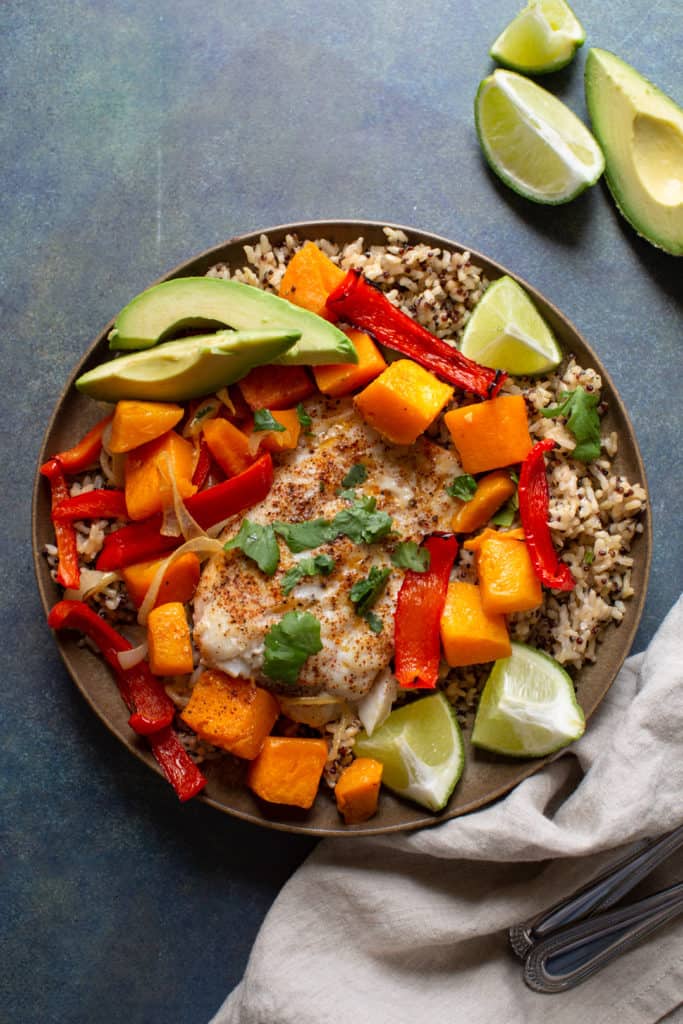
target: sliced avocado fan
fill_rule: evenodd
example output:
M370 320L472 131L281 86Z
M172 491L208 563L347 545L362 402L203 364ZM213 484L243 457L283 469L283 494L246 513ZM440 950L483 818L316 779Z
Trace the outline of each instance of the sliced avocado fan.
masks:
M319 316L271 293L237 281L206 277L182 277L156 285L137 296L121 311L109 336L110 349L150 349L170 334L186 328L222 324L238 330L264 329L275 330L294 330L300 333L300 340L277 361L288 364L357 363L357 355L351 340L333 324Z

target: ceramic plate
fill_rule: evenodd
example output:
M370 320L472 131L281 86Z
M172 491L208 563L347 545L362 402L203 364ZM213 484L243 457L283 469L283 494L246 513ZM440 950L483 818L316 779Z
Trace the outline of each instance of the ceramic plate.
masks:
M383 790L378 814L365 824L345 828L328 793L320 792L313 808L307 812L261 803L244 784L244 766L228 758L204 766L210 782L199 799L222 811L265 827L318 835L367 835L425 827L474 810L498 798L541 767L546 760L514 761L471 749L466 736L467 756L465 772L445 810L436 816ZM651 552L651 526L646 514L643 534L635 540L633 580L636 595L629 601L623 623L607 628L598 663L583 668L577 680L578 698L589 719L608 690L632 644L644 604ZM622 402L600 360L564 315L525 281L517 279L529 293L555 333L565 353L573 352L581 365L595 367L603 377L603 395L609 405L603 428L617 431L620 439L616 470L645 485L645 473L634 432ZM158 772L158 767L145 746L127 726L128 715L106 666L88 649L79 647L75 635L63 634L55 637L68 672L94 711L129 750ZM113 324L109 323L94 341L66 387L54 411L38 460L38 466L51 454L71 446L103 413L99 405L75 392L73 379L108 356L107 335ZM296 232L302 239L323 237L342 244L363 236L367 244L385 244L381 223L348 221L320 222L289 224L265 230L273 244L280 243L288 233ZM45 559L40 554L45 544L52 541L48 488L37 474L34 491L33 520L34 558L39 589L46 612L60 597L60 590L51 580ZM170 272L164 279L192 275L203 275L213 263L224 262L234 267L246 264L242 246L257 243L260 231L224 243L189 260ZM410 242L462 251L466 248L453 241L405 227ZM478 253L468 250L491 281L505 274L516 275Z

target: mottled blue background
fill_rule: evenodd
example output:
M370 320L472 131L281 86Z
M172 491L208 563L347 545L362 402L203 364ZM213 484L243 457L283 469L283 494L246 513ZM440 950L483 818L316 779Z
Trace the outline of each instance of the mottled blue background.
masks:
M598 350L630 410L649 474L656 549L650 588L637 646L644 646L680 589L681 263L642 242L620 218L602 184L562 209L535 207L505 190L483 165L473 128L472 102L478 83L490 69L487 47L517 9L517 0L340 4L329 0L207 4L174 0L153 5L123 0L11 0L0 7L2 166L1 322L3 354L2 505L2 825L2 1017L17 1022L204 1023L241 975L257 928L280 886L312 846L312 840L258 830L199 805L179 808L169 788L119 746L81 700L62 667L44 621L33 579L29 533L30 495L39 442L63 383L89 341L131 296L183 258L241 232L296 219L365 218L407 223L448 236L488 254L525 277L563 310ZM576 0L589 42L615 51L680 100L683 37L680 0ZM545 82L585 118L581 52L574 64Z

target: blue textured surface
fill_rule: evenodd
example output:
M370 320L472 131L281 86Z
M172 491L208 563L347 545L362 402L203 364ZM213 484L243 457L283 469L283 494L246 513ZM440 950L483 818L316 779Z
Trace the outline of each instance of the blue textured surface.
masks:
M286 877L312 846L312 840L254 829L203 806L179 807L167 787L119 746L82 702L61 665L43 618L33 580L29 537L30 495L36 451L63 382L92 336L133 294L183 258L241 232L294 219L365 218L407 223L457 239L515 269L559 306L598 350L631 412L649 476L655 531L654 569L637 647L644 646L681 587L680 489L681 264L636 237L616 212L602 184L564 209L534 207L509 192L485 169L473 130L472 101L478 82L490 70L487 47L518 7L514 0L343 5L327 0L205 5L193 2L145 5L126 0L29 0L0 7L3 163L1 267L4 425L1 437L3 528L2 539L3 819L0 1007L12 1022L204 1022L240 977L258 925ZM589 42L616 51L673 96L681 87L682 27L678 0L576 0ZM574 64L545 82L585 118L581 52Z

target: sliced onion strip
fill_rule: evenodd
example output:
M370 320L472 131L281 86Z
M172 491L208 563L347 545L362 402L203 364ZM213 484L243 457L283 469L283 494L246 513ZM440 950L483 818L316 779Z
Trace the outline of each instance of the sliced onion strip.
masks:
M104 572L83 567L80 571L80 587L77 589L67 589L64 595L66 600L75 600L84 601L105 589L110 585L121 579L120 573L114 571Z
M195 552L201 561L224 550L223 546L219 541L203 535L187 541L169 555L159 566L147 593L138 611L137 621L142 625L146 625L149 613L154 606L164 576L168 568L183 554L189 552Z
M148 651L148 646L147 641L145 641L137 646L125 651L121 651L117 653L117 658L122 669L126 670L133 667L141 662L147 657Z

